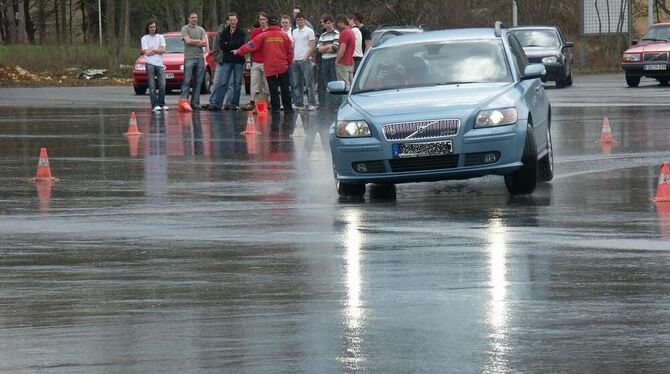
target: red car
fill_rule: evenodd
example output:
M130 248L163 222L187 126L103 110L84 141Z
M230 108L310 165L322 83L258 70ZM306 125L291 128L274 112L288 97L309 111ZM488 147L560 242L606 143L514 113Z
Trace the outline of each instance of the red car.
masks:
M165 66L166 84L166 91L174 89L178 90L181 89L183 74L184 54L183 56L184 47L181 32L169 32L162 35L165 37L167 52L163 56ZM211 52L210 46L216 33L214 32L207 32L208 40L208 44L205 48L205 72L201 92L204 93L209 93L213 79L217 64ZM133 82L134 90L137 95L142 95L146 93L148 86L144 56L140 55L136 61L133 70Z
M625 72L627 85L630 87L638 87L641 77L647 77L655 79L662 85L667 85L670 81L670 23L660 23L651 26L647 32L643 35L639 41L633 41L633 46L624 52L621 66Z

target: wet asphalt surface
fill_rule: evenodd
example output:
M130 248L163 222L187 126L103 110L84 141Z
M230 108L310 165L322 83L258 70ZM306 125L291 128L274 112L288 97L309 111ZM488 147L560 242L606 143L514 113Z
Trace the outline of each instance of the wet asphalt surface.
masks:
M341 201L335 192L326 139L333 113L313 112L300 114L306 137L291 137L298 116L285 115L255 120L261 134L244 136L247 119L244 112L177 114L175 94L167 98L173 110L157 116L148 111L148 97L134 97L131 88L0 89L0 371L11 373L258 373L377 372L381 373L630 372L667 372L670 362L670 206L653 203L661 161L670 161L670 89L644 79L639 89L626 89L623 75L577 76L573 87L560 90L547 86L553 109L552 129L556 172L553 182L541 185L532 196L509 198L501 176L448 182L397 185L396 191L370 188L362 201ZM40 147L47 147L53 175L62 181L46 187L27 182L34 176ZM603 117L608 116L616 143L610 147L597 144ZM142 137L125 137L131 111L136 111Z

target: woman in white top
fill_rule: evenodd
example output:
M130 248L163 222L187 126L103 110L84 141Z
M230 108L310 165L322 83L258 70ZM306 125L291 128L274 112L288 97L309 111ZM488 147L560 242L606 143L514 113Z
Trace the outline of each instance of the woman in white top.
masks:
M165 74L165 66L163 62L163 55L166 51L166 43L164 37L158 33L158 26L154 20L150 20L146 22L145 30L146 34L141 39L141 44L142 52L144 56L151 104L154 112L170 109L165 104L165 89L166 85ZM158 82L158 94L156 91L156 82Z

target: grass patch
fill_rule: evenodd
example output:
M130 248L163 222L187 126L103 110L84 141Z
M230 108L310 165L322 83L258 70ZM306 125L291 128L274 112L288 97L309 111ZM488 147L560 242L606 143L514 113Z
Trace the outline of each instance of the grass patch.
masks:
M68 73L68 69L108 69L111 56L110 49L94 45L0 45L0 64L9 65L17 65L32 72L59 75ZM138 48L125 47L121 49L119 64L125 66L111 75L127 76L139 53Z

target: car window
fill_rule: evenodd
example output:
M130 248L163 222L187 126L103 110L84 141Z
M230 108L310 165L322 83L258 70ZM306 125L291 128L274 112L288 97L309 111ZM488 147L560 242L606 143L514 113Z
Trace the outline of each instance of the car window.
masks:
M522 47L514 34L508 34L508 41L510 45L510 49L515 62L516 67L517 71L517 75L522 75L528 63L527 57Z
M184 51L184 43L182 38L181 35L176 35L174 36L169 36L165 37L166 45L166 49L167 53L183 53Z
M487 39L450 42L441 42L406 44L389 47L382 46L371 51L354 84L353 93L391 89L452 84L500 82L511 82L512 78L501 41L497 39Z
M513 30L509 33L513 33L519 41L522 47L528 47L555 48L559 46L560 42L556 31L552 30Z
M664 26L666 27L660 27L651 27L641 38L641 40L670 40L670 27Z

